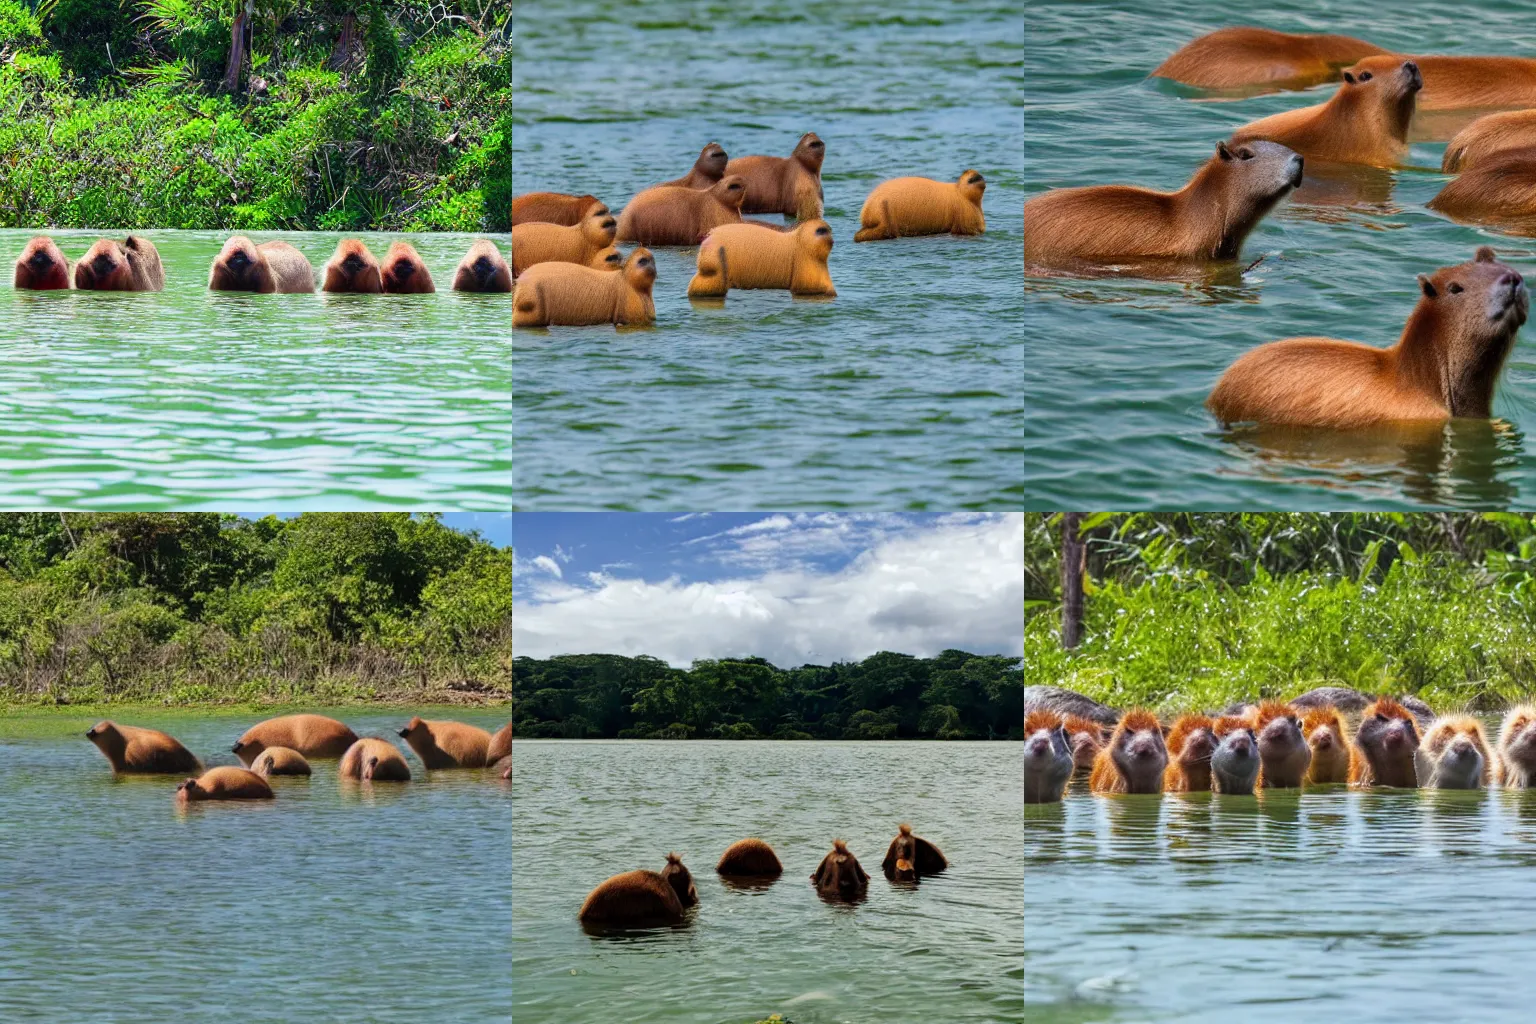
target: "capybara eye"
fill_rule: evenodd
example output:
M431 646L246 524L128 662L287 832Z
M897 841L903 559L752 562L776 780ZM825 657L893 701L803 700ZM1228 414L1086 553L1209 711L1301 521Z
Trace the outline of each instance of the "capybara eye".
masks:
M1450 284L1448 289L1450 293L1455 294L1462 292L1463 288L1458 284L1454 282Z
M1249 160L1253 158L1253 152L1247 149L1239 150L1239 158L1242 160Z
M1382 713L1378 713L1374 716L1376 721L1385 723L1388 719L1386 715Z
M1362 83L1363 82L1371 80L1373 76L1371 72L1365 71L1360 74L1359 79Z

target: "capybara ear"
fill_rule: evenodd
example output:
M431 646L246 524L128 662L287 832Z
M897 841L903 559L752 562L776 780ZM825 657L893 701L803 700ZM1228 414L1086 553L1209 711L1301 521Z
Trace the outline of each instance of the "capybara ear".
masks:
M1418 279L1422 292L1425 297L1433 299L1438 296L1437 290L1428 275L1424 274L1419 274Z
M1476 250L1475 259L1476 262L1496 262L1497 259L1495 251L1489 246L1481 246Z
M1224 161L1232 161L1233 155L1225 140L1217 142L1216 147L1217 154Z

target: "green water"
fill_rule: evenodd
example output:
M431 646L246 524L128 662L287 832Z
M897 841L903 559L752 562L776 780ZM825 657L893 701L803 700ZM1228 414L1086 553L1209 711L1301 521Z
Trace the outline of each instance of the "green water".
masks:
M476 236L454 234L360 235L378 258L401 237L417 247L439 290L435 294L406 296L213 294L207 290L208 268L228 235L214 232L145 231L161 253L167 284L162 293L20 292L9 287L11 264L35 231L0 230L0 262L6 269L0 291L0 501L12 508L47 506L125 509L227 509L239 503L264 502L289 510L415 508L500 510L511 496L509 296L453 293L453 272ZM329 233L257 234L287 240L321 268L342 236ZM78 259L102 232L51 231L67 258Z

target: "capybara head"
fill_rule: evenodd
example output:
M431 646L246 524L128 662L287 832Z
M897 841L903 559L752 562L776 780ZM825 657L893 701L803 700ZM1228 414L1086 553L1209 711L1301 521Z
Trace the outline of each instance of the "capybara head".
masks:
M378 262L364 243L357 239L344 239L339 242L335 253L325 268L324 291L331 292L381 293L383 289L380 267Z
M62 252L49 236L38 236L30 239L16 263L13 281L14 288L32 290L49 290L68 289L70 285L67 262Z
M1384 127L1397 138L1406 138L1407 129L1415 108L1417 94L1423 88L1423 79L1417 63L1399 56L1388 54L1368 57L1342 72L1342 83L1338 97L1344 102L1357 106L1362 110L1378 112Z
M728 160L728 154L718 142L711 142L704 147L696 163L696 167L710 177L717 180L723 176Z
M986 186L986 181L983 175L973 169L966 169L957 180L957 186L961 194L970 202L979 207L982 202Z
M1512 708L1506 715L1499 734L1499 752L1504 762L1506 775L1513 771L1526 778L1536 773L1536 706L1522 705Z
M680 902L685 908L696 904L698 900L695 885L687 868L682 864L680 855L670 851L666 856L666 863L660 875L670 884L676 893Z
M429 272L414 247L404 242L394 242L387 252L379 271L380 283L385 292L393 294L419 294L436 292Z
M824 892L832 893L844 899L853 899L863 892L867 884L861 876L857 860L847 847L846 841L834 838L833 845L834 849L827 859L826 870L819 883L819 888Z
M900 882L916 882L915 868L910 860L898 858L894 867L893 880Z
M1416 784L1415 755L1420 742L1419 732L1413 716L1394 700L1383 696L1366 708L1355 737L1355 742L1368 763L1376 782L1380 784L1412 787Z
M610 211L606 204L592 196L588 195L581 198L589 201L581 216L582 220L595 215L607 215Z
M1064 720L1064 727L1070 739L1073 755L1074 769L1082 771L1090 771L1105 741L1105 730L1098 722L1085 718L1068 714Z
M797 236L801 239L800 243L804 250L816 254L824 260L831 251L834 243L830 225L822 219L816 218L800 222L794 229Z
M1439 354L1440 386L1446 390L1443 398L1452 416L1487 416L1496 382L1519 327L1526 321L1529 309L1529 291L1520 273L1498 260L1492 247L1479 247L1472 261L1436 270L1432 275L1419 275L1421 296L1405 327L1404 339L1431 339L1445 350Z
M405 726L397 732L401 738L409 739L414 735L420 735L424 737L430 736L430 730L419 716L413 716Z
M1186 768L1195 767L1208 767L1217 744L1213 729L1215 722L1206 715L1183 715L1176 721L1166 737L1165 742L1171 756L1175 762Z
M1161 782L1168 760L1162 729L1155 716L1146 710L1132 709L1122 717L1110 742L1110 755L1121 776L1126 779L1132 792L1155 792L1161 790Z
M102 720L85 733L86 737L103 752L114 750L121 751L126 745L126 740L116 725L111 720Z
M605 210L600 213L592 213L585 217L581 223L582 233L588 244L596 248L608 247L613 243L617 227L617 220Z
M1266 213L1277 200L1303 182L1304 157L1282 144L1266 140L1250 140L1238 143L1219 141L1216 145L1216 157L1211 163L1212 167L1219 170L1224 181L1222 192L1232 196L1244 210L1254 205Z
M650 250L641 247L632 251L624 263L622 269L628 285L636 291L645 294L649 294L656 278L655 260Z
M1490 759L1481 725L1476 718L1469 716L1453 716L1436 720L1426 732L1419 750L1419 781L1422 786L1452 789L1473 789L1486 785L1490 775Z
M1061 793L1073 770L1073 755L1062 718L1053 711L1038 709L1027 715L1024 726L1024 770L1026 802L1059 800ZM904 827L903 836L909 835L911 829Z
M1212 730L1219 744L1212 756L1212 785L1217 792L1232 794L1251 794L1260 766L1257 737L1246 719L1233 716L1223 716L1216 721Z
M206 795L200 788L197 779L189 777L177 786L177 798L184 800L202 800Z
M1342 717L1333 705L1324 705L1307 709L1302 721L1302 729L1312 753L1306 781L1313 784L1348 782L1349 752Z
M728 175L711 187L710 192L718 201L728 207L738 209L742 206L746 195L746 179L740 175Z
M1257 741L1266 786L1299 787L1311 761L1311 750L1302 731L1300 713L1288 704L1267 700L1261 702L1250 714Z
M260 292L274 288L271 271L265 257L251 240L243 236L234 236L227 240L211 269L209 286L210 290Z
M266 744L257 738L249 740L237 740L231 747L231 752L237 755L243 763L249 764L266 748Z
M126 253L118 243L109 239L99 239L77 264L75 270L75 282L78 290L132 290L132 273Z
M794 150L793 157L812 172L819 173L823 163L825 152L824 142L815 133L811 132L802 136Z
M624 258L617 248L611 245L596 253L589 262L588 266L594 269L605 270L622 270Z

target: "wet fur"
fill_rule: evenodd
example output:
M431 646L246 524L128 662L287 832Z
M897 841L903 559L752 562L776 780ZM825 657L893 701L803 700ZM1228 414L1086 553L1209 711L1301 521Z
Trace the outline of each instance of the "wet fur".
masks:
M1512 233L1536 236L1536 143L1528 148L1502 150L1492 154L1448 183L1427 205L1431 208L1457 221L1510 227Z
M487 730L464 723L442 720L429 720L413 717L399 733L429 770L484 767L488 762L487 757L491 736Z
M769 844L757 838L745 838L735 842L724 852L715 869L719 874L736 877L776 878L782 874L782 866L775 852Z
M338 244L336 251L323 268L323 291L330 293L348 293L381 294L383 290L380 264L365 244L359 239L343 239Z
M534 192L515 197L512 204L511 221L513 227L523 223L540 222L569 226L575 225L592 213L594 206L600 207L602 213L608 213L608 207L592 195L576 195L548 192Z
M754 289L788 289L792 294L836 296L827 261L833 246L830 226L824 220L814 218L800 222L791 232L764 231L757 225L747 223L727 225L714 229L701 245L697 258L697 271L689 285L689 297L724 296L729 288Z
M184 745L166 733L150 729L120 725L110 721L103 721L93 727L86 735L109 761L116 772L151 774L202 772L203 765Z
M1225 28L1203 35L1179 48L1152 72L1152 76L1170 79L1200 89L1235 89L1259 84L1298 89L1336 80L1339 69L1353 64L1366 57L1388 52L1374 45L1349 36L1317 34L1294 34L1247 26Z
M579 920L585 924L618 927L640 927L678 924L684 919L684 907L671 883L660 873L648 870L635 870L610 877L590 892L583 903L578 915Z
M1536 149L1536 109L1491 114L1480 117L1455 135L1445 149L1442 160L1442 171L1452 173L1469 170L1509 150Z
M744 193L744 180L738 175L728 175L709 189L693 189L670 186L653 187L640 193L626 205L617 222L617 241L636 242L648 246L671 245L689 246L698 244L717 226L741 222L740 206Z
M435 286L430 273L416 250L408 242L396 241L391 246L381 264L381 281L385 294L420 294L435 293Z
M232 747L233 751L247 767L264 750L270 747L284 747L295 751L307 758L340 758L359 739L350 728L335 719L313 714L297 714L277 717L259 723L246 731Z
M210 268L209 289L216 291L242 291L268 294L279 293L311 293L315 291L314 270L307 257L286 242L271 241L257 245L244 236L234 236L227 240ZM246 261L241 267L233 263L236 253L242 254Z
M911 865L914 880L927 876L941 873L948 868L947 860L939 849L929 841L913 834L910 824L902 823L897 836L891 842L882 864L882 871L888 879L896 879L898 861L904 861Z
M505 757L510 756L512 747L512 726L510 722L494 733L491 738L486 755L487 762L495 762Z
M921 177L905 177L888 180L876 186L860 209L861 229L854 237L855 242L935 234L976 235L985 233L986 225L982 207L986 181L974 170L968 168L955 182L947 182Z
M488 240L482 239L475 242L456 269L452 287L453 291L484 293L510 293L513 287L512 276L510 267L495 244Z
M283 747L268 747L259 754L251 764L251 769L264 777L283 775L308 776L313 773L306 759L296 751Z
M176 798L184 802L253 799L273 799L274 793L265 778L247 769L228 766L211 768L199 777L186 779L177 789Z
M1308 159L1388 168L1400 165L1408 153L1407 131L1415 108L1416 90L1408 84L1408 76L1401 71L1405 58L1388 55L1365 58L1342 73L1355 81L1344 80L1329 101L1317 105L1281 112L1244 125L1233 134L1233 143L1262 139L1283 144ZM1368 80L1359 79L1366 72L1373 76Z
M36 236L29 241L14 265L13 287L20 290L67 290L73 288L73 278L72 267L60 249L49 236Z
M747 192L740 211L747 214L776 213L802 220L823 217L821 170L826 148L814 144L822 142L815 133L805 133L798 142L791 156L787 158L758 155L750 155L730 160L725 169L726 176L738 175L745 179Z
M868 876L854 855L848 848L846 842L835 838L832 851L826 854L811 878L819 893L825 897L835 899L855 900L861 898L867 890Z
M338 777L362 780L383 781L409 781L411 774L408 764L399 749L386 740L365 736L352 744L341 758L338 769Z
M608 213L590 215L575 226L563 226L545 223L531 223L515 226L512 230L512 273L515 280L529 267L543 262L566 262L590 267L595 256L612 246L618 221Z
M164 272L158 252L151 242L139 236L130 235L121 243L108 239L99 239L75 266L75 288L82 290L157 292L164 289Z
M586 325L602 324L649 325L656 319L652 292L655 279L654 257L643 246L631 252L620 272L601 271L566 263L538 263L522 275L515 287L513 298L513 326Z

